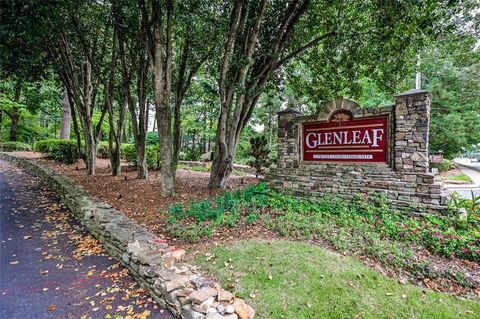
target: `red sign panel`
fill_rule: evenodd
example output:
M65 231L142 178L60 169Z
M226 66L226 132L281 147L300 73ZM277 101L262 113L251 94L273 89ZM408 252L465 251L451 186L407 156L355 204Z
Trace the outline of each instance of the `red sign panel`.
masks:
M387 154L388 120L386 116L382 117L354 119L350 112L345 110L340 110L333 114L328 122L323 122L305 123L303 126L303 161L353 162L387 162Z
M443 162L444 159L443 154L433 154L435 155L431 155L431 162L435 163L439 163Z

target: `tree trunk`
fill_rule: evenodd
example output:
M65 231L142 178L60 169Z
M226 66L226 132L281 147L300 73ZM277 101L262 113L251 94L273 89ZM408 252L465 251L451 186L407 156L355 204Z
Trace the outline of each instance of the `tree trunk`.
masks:
M72 98L68 93L67 96L69 100L69 104L71 117L73 124L74 131L76 139L77 149L78 154L85 164L87 167L86 158L84 152L81 145L81 137L79 128L78 124L75 110L74 105Z
M113 37L112 52L109 74L109 80L106 92L105 102L109 115L109 148L111 168L113 177L121 174L121 145L123 130L126 99L124 94L122 94L122 99L118 106L119 114L117 125L115 125L114 96L115 83L116 55L117 33L114 29Z
M62 103L61 127L60 132L60 139L69 139L70 137L70 127L72 115L71 117L71 111L68 94L67 90L65 87L64 93L64 97Z
M4 110L0 109L0 142L3 142L3 133L2 135L3 129L3 111Z
M183 94L180 90L177 91L174 109L174 113L173 134L173 158L172 165L175 173L178 163L179 159L179 155L181 147L181 118L180 109L183 99Z
M96 169L96 155L97 147L95 141L94 134L92 134L92 128L87 126L83 128L84 132L85 144L85 161L87 168L87 174L90 175L95 175Z
M16 141L17 139L17 132L20 115L19 113L13 113L11 117L10 137L10 141Z
M160 160L160 168L161 174L160 179L162 196L169 197L174 194L175 179L174 172L172 168L173 158L170 134L169 112L170 106L170 98L172 75L172 57L173 9L173 0L166 1L167 14L166 41L165 46L166 55L164 60L163 53L164 46L163 43L163 32L161 8L158 2L153 2L153 21L154 21L152 45L150 57L152 67L153 79L153 87L155 102L156 115L160 148L159 154Z
M19 110L15 107L12 111L10 115L11 120L10 135L10 141L16 141L17 139L17 135L18 123L20 119L20 110ZM14 102L18 103L20 99L21 92L22 86L21 88L22 83L21 80L17 80L15 85Z
M268 120L268 129L269 135L268 142L268 146L271 152L272 148L272 144L273 132L273 116L270 112Z
M209 185L213 188L225 188L226 184L229 179L233 169L233 164L235 151L235 147L233 146L225 148L226 147L220 147L217 143L217 148L215 152L214 158L211 169L210 177L210 181Z

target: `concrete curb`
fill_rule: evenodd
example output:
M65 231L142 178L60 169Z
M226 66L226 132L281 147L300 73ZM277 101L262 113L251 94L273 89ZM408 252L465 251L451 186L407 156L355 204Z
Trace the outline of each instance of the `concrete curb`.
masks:
M202 276L194 265L185 264L181 260L186 251L169 245L129 219L123 214L97 198L89 195L82 187L77 185L69 178L59 174L35 160L18 157L11 154L0 153L0 158L16 165L41 179L56 191L68 208L81 223L99 240L106 251L130 270L137 282L148 291L161 307L169 309L177 317L187 319L253 319L255 311L242 300L234 297L232 293L222 289L218 282Z

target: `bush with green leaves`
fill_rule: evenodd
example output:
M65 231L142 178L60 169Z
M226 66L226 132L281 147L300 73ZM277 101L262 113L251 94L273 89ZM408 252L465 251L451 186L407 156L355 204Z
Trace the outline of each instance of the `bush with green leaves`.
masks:
M99 143L97 149L97 157L106 159L110 158L109 145L109 143L104 141L103 141Z
M146 147L146 151L147 167L150 169L157 169L159 166L158 153L159 149L158 145L149 145ZM122 158L126 161L135 165L137 165L137 160L136 149L134 144L122 144L121 150L122 154Z
M455 163L454 165L453 161L446 159L439 163L434 163L430 162L430 167L432 168L436 168L440 171L438 172L446 172L454 169L455 167Z
M6 152L21 151L30 151L33 149L32 148L29 144L20 142L3 142L5 143L0 143L0 151Z
M44 140L40 140L35 143L34 148L36 152L47 154L51 152L53 147L55 146L58 141L62 141L58 139L46 139Z
M76 141L72 140L49 139L35 142L35 150L44 154L56 160L64 163L69 164L75 163L79 156L77 149Z
M250 150L249 154L252 159L248 161L248 165L252 166L256 171L257 178L263 172L264 168L268 168L272 162L270 158L270 150L268 146L268 142L266 136L261 135L259 136L255 136L251 137L250 142Z

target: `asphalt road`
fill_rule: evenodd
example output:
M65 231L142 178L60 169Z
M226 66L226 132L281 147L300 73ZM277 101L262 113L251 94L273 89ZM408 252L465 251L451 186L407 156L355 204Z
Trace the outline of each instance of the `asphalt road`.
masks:
M57 318L138 318L169 319L174 318L170 313L159 308L138 285L123 267L104 253L100 246L72 217L70 213L60 202L51 189L33 177L4 161L0 162L0 319Z
M457 193L462 197L468 199L472 199L472 192L476 196L480 196L480 166L476 163L471 163L467 160L460 161L457 159L454 161L458 164L458 168L472 180L472 184L468 185L447 185L446 188L449 194Z

